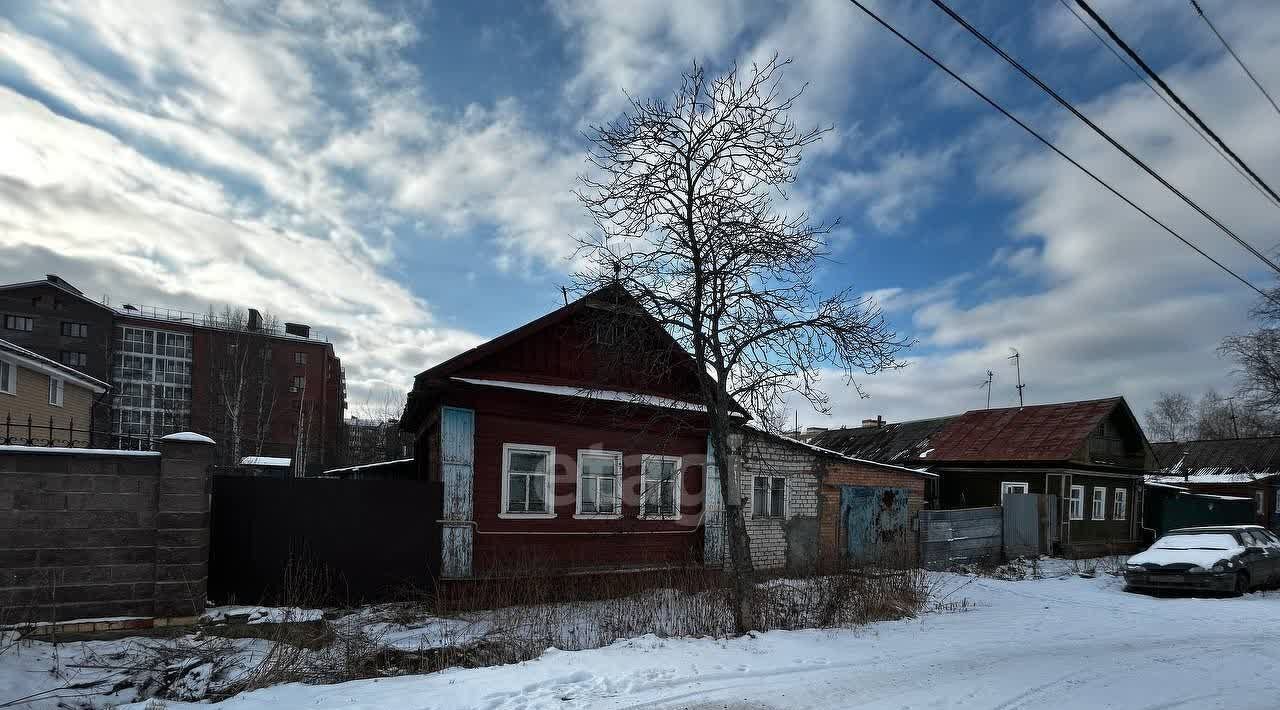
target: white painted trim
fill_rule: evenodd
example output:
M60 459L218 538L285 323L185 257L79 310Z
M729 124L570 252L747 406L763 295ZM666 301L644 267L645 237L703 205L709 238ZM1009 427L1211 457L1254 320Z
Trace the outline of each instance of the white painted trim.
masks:
M1068 519L1072 521L1080 520L1084 520L1084 496L1085 486L1081 485L1071 485L1069 490L1070 494L1068 498ZM1080 504L1079 515L1074 515L1072 509L1073 503L1078 500ZM1077 499L1075 495L1076 491L1079 491L1080 495Z
M20 366L43 374L56 376L88 389L95 394L100 394L108 390L111 386L106 383L79 372L73 368L41 355L6 340L0 339L0 349L7 360L11 362L16 360Z
M1021 493L1025 494L1029 493L1029 483L1021 481L1002 481L1000 485L1000 501L1002 505L1007 492L1006 487L1019 486L1022 488Z
M64 406L65 400L65 386L66 382L64 378L53 375L49 376L48 394L49 404L60 408Z
M623 453L618 451L591 449L579 449L577 453L575 483L575 519L617 519L622 517ZM582 464L584 456L611 457L614 461L614 513L591 513L582 511Z
M1104 486L1093 486L1091 494L1090 520L1099 520L1103 521L1107 520L1106 514L1107 494L1107 488ZM1101 503L1101 516L1097 515L1099 507ZM1102 494L1101 501L1097 496L1100 491Z
M641 459L640 482L639 519L646 520L677 520L681 518L682 480L683 473L681 457L677 457L652 454L642 454ZM673 493L675 513L671 515L648 515L644 514L646 497L645 474L645 468L647 463L654 460L662 462L670 461L675 463L675 475L673 483Z
M784 475L768 474L752 474L751 479L750 491L747 504L748 517L753 519L757 518L754 510L755 492L755 478L764 478L768 483L766 491L766 514L757 519L765 520L775 519L780 520L785 520L789 518L790 493L788 484L790 478ZM780 515L774 515L771 510L767 510L771 507L771 500L772 484L775 479L783 479L783 509Z
M1112 519L1121 521L1128 520L1127 513L1128 495L1128 490L1124 488L1114 488L1112 496Z
M506 519L543 519L556 517L554 494L554 487L556 456L555 447L546 445L503 443L502 452L501 479L501 497L499 513L498 517ZM511 450L542 452L548 454L548 463L544 496L544 500L549 509L547 512L508 512L509 496L508 455Z
M17 392L17 372L19 365L16 360L5 357L0 357L0 360L9 366L9 374L5 381L0 381L0 393L16 396Z

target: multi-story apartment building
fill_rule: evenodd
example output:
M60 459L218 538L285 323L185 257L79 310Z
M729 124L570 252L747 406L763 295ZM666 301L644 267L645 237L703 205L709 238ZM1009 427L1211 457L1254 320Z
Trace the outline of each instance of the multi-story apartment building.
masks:
M249 455L293 458L295 476L342 464L340 430L346 406L344 372L330 342L312 334L308 325L267 321L255 309L204 314L129 304L113 307L93 300L62 279L50 274L45 280L0 286L0 336L113 385L102 427L112 446L127 447L188 427L212 435L218 443L221 462L230 465Z

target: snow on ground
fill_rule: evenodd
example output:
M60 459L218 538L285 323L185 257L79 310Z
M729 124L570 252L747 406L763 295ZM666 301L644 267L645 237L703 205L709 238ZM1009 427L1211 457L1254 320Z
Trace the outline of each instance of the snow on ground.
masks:
M1280 592L1255 593L1239 599L1159 598L1123 593L1120 580L1106 575L1015 581L948 575L953 600L965 597L976 605L967 611L927 614L918 619L875 624L858 630L771 632L732 640L635 638L590 651L547 651L538 659L514 665L319 686L288 684L242 694L216 705L225 710L250 710L300 707L360 709L551 708L1010 708L1029 707L1128 708L1275 708L1280 691ZM166 701L167 710L188 706Z
M322 620L324 613L321 609L303 609L295 607L235 606L209 607L200 618L203 622L242 621L248 624L263 624L298 623Z

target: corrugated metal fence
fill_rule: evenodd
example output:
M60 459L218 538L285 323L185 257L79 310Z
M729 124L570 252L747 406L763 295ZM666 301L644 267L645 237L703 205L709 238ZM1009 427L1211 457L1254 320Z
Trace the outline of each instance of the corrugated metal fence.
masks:
M956 510L926 510L920 512L920 533L921 561L924 566L931 569L944 568L951 564L984 561L999 561L1002 557L1003 535L1003 516L1001 507L988 507Z

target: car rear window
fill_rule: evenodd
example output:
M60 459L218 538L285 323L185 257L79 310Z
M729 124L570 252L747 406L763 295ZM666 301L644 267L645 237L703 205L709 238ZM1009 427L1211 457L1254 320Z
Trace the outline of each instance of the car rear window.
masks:
M1171 549L1175 550L1196 549L1213 549L1224 550L1241 546L1233 535L1226 533L1199 533L1197 534L1186 534L1168 535L1159 539L1153 546L1157 549Z

